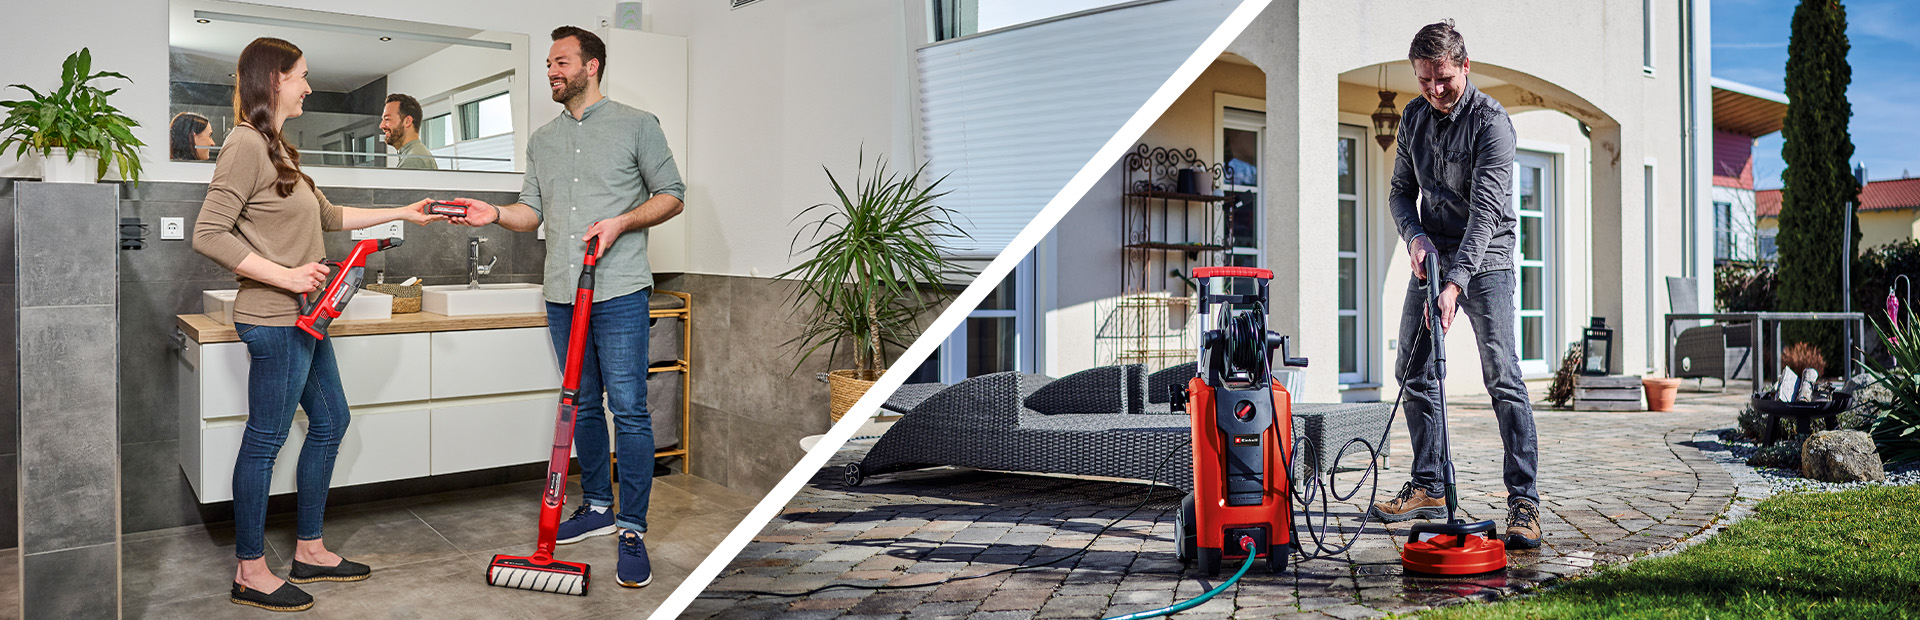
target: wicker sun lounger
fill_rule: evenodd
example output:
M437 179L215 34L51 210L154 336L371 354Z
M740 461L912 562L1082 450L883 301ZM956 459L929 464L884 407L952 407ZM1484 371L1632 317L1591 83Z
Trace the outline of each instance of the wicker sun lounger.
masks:
M846 466L844 482L858 487L868 476L942 466L955 466L1005 471L1097 476L1156 481L1188 491L1192 485L1189 419L1183 414L1165 415L1165 397L1149 403L1149 384L1168 382L1179 367L1149 376L1140 365L1100 367L1058 379L1014 372L983 375L954 384L922 400L879 439L860 462ZM1295 405L1295 432L1313 429L1373 434L1367 441L1376 443L1387 416L1387 406L1379 403ZM1347 441L1345 436L1318 439L1329 454ZM1304 453L1301 466L1321 467L1322 456ZM1365 463L1363 456L1345 458L1340 464Z

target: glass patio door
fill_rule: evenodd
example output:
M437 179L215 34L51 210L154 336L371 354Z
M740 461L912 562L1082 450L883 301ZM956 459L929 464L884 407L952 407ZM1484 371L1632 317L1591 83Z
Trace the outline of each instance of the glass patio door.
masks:
M1520 367L1524 376L1542 376L1550 373L1548 354L1558 350L1556 323L1554 284L1549 258L1556 250L1550 227L1550 216L1556 212L1557 185L1553 157L1547 154L1522 150L1516 153L1514 199L1518 217L1516 306L1518 314Z

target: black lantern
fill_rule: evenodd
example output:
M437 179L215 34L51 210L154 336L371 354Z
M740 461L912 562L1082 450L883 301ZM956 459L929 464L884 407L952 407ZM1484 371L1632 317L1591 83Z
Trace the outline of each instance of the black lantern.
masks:
M1607 327L1604 317L1592 317L1590 327L1583 330L1583 352L1584 358L1580 368L1580 375L1607 376L1612 365L1613 350L1612 345L1614 330Z
M1384 151L1391 147L1397 135L1397 125L1402 118L1394 104L1396 92L1388 90L1382 90L1378 92L1381 102L1371 116L1374 132L1374 137Z

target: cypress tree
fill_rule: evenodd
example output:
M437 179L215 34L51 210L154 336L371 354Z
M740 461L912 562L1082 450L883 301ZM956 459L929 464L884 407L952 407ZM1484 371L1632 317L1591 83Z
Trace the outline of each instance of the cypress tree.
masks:
M1854 150L1848 128L1851 112L1846 93L1850 80L1845 8L1836 0L1802 0L1794 13L1785 74L1785 92L1790 102L1783 128L1785 164L1778 245L1778 310L1793 312L1839 312L1842 308L1842 215L1860 191L1849 164ZM1839 371L1844 350L1839 324L1804 322L1784 325L1783 344L1807 341L1825 354L1829 369ZM1853 225L1854 239L1846 240L1849 248L1856 246L1860 233L1857 217ZM1847 254L1847 269L1857 262L1857 254Z

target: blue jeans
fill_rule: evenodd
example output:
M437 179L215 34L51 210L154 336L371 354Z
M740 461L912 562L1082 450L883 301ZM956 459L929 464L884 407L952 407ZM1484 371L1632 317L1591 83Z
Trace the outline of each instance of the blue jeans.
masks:
M302 541L322 538L322 519L339 445L349 422L349 413L331 342L317 340L297 328L236 324L240 339L246 344L251 358L248 387L249 416L236 461L232 484L235 517L236 555L241 561L261 558L264 554L264 527L274 462L288 435L297 405L305 408L310 426L298 458L296 477L296 537Z
M1536 482L1538 462L1535 427L1529 396L1518 364L1515 298L1515 270L1507 269L1473 275L1459 300L1456 317L1470 320L1476 337L1483 381L1490 396L1504 450L1503 479L1510 503L1521 498L1538 503ZM1431 373L1432 344L1423 322L1427 300L1426 281L1411 276L1403 308L1396 373L1405 388L1404 411L1413 449L1412 482L1427 489L1431 497L1444 496L1443 448L1440 444L1440 423L1433 409L1437 385Z
M609 453L606 409L613 410L614 447L619 457L620 505L615 522L619 527L646 532L646 518L652 482L655 447L651 420L647 408L647 370L649 363L649 289L593 304L579 383L574 440L581 470L581 484L586 504L612 507L615 499L609 473ZM573 305L548 303L548 325L563 372L569 344Z

